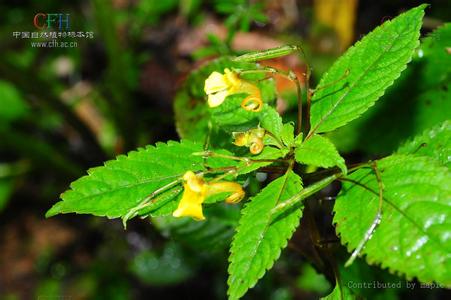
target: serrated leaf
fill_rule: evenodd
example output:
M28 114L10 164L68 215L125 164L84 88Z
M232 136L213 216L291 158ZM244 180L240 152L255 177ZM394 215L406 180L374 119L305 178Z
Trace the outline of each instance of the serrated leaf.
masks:
M377 165L380 172L383 188L382 220L361 252L366 255L367 262L371 264L380 264L382 268L388 268L392 272L406 275L408 279L416 277L421 281L429 283L433 281L451 287L451 241L449 237L451 233L451 187L449 183L450 173L448 169L428 157L407 155L393 155L379 161ZM349 251L355 249L372 223L376 214L379 201L376 176L371 168L364 168L353 173L346 178L360 183L344 182L342 189L336 200L334 222L342 243L347 245Z
M294 133L294 128L293 124L289 123L285 123L287 124L283 124L282 132L281 133L281 137L282 141L285 145L289 147L292 146L295 140Z
M326 138L322 136L318 135L313 135L308 139L298 146L295 151L295 158L297 162L318 167L329 168L329 167L338 166L345 175L347 171L346 165L344 159L340 155L333 144Z
M438 161L449 168L451 167L451 121L446 121L426 131L425 131L420 135L416 136L413 140L407 142L398 149L397 154L411 154L427 156L437 160Z
M276 138L280 139L281 134L283 126L282 119L278 112L273 108L267 105L265 105L260 116L259 117L260 122L260 126L274 135Z
M317 87L323 87L313 95L311 113L311 134L331 131L357 118L370 107L374 104L377 99L383 95L386 88L390 86L405 68L407 63L411 60L414 50L419 44L418 39L420 34L421 22L426 5L421 5L400 15L396 18L381 25L358 42L336 61L330 69L322 78Z
M347 152L355 151L364 152L370 156L387 156L397 149L402 142L448 119L451 108L451 87L450 78L451 70L448 66L451 62L451 55L446 54L445 47L451 33L451 24L447 24L435 30L430 36L425 38L414 56L413 61L392 87L388 88L385 95L376 103L374 107L360 118L343 127L331 132L329 136L340 151ZM396 122L391 118L386 116L396 116Z
M203 145L189 141L175 142L170 141L166 144L160 143L155 146L149 146L130 152L126 155L120 155L115 160L107 161L104 166L90 169L87 176L82 177L71 184L71 189L61 195L62 200L54 205L47 213L47 217L53 216L60 213L71 213L90 214L112 218L123 217L131 209L135 207L145 198L158 189L180 178L187 170L198 171L204 169L204 162L202 157L191 153L203 151ZM225 166L230 160L209 159L207 163L212 167ZM174 187L163 194L167 203L181 193L174 193Z
M287 241L299 224L299 220L302 214L302 209L294 209L282 210L274 214L271 211L278 203L287 199L301 191L302 185L300 177L290 170L287 174L273 181L249 202L242 211L242 216L232 243L229 270L228 289L229 299L238 299L244 295L249 288L253 287L266 271L271 268L280 255L282 249L286 247Z

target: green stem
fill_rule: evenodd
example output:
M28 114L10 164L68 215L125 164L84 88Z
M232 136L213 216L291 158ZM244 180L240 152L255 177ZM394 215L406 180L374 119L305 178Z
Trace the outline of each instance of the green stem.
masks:
M310 196L318 192L330 184L337 179L342 176L342 173L338 173L331 176L325 178L305 188L299 193L295 195L287 200L278 204L277 206L272 209L272 213L277 213L277 212L291 207Z

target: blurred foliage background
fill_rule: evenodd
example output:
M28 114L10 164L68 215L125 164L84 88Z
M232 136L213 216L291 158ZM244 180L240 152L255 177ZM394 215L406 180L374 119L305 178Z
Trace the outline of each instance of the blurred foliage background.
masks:
M67 215L45 220L44 214L71 182L84 174L85 170L137 147L178 138L175 128L172 103L177 88L189 72L208 59L220 55L237 54L247 50L264 49L292 43L303 45L313 71L312 83L316 82L337 57L364 34L408 8L418 5L421 1L313 0L254 1L240 0L136 0L48 1L4 0L0 5L0 299L58 299L65 297L72 299L224 299L226 294L227 250L239 210L235 208L209 212L214 217L203 223L186 220L132 220L125 232L120 221L80 215ZM330 136L351 163L391 153L401 141L446 118L451 110L449 98L449 71L441 67L423 68L427 63L418 56L409 69L367 116ZM332 201L312 201L307 207L310 212L276 266L245 298L250 299L315 299L328 293L332 286L333 274L319 258L334 250L346 257L329 224ZM65 39L77 42L77 48L33 48L30 43L46 39L16 38L14 32L40 32L32 25L36 13L70 13L70 32L94 32L94 38ZM403 288L383 290L367 289L358 292L371 299L440 299L447 291ZM342 274L349 281L370 281L397 282L401 279L359 261ZM423 29L425 35L450 19L450 1L430 0ZM282 96L278 101L278 109L287 120L294 119L293 101L294 91L289 82L278 80L277 85ZM292 56L270 61L271 65L301 73L305 70L305 59ZM445 76L438 86L428 86L428 78L437 74ZM315 240L324 240L327 246L315 244Z

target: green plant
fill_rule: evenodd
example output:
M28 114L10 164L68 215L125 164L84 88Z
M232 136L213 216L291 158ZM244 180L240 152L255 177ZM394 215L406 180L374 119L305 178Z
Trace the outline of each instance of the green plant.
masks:
M348 165L325 134L334 131L359 117L377 101L401 74L411 60L418 46L425 5L421 5L378 27L346 52L324 75L316 88L301 94L299 81L293 73L259 66L258 61L295 53L300 47L289 46L232 57L222 57L205 65L191 74L176 97L175 107L178 131L182 138L181 142L160 143L122 155L100 167L90 169L87 175L72 183L71 187L47 213L48 217L63 213L81 213L123 219L124 224L133 217L150 217L160 230L169 231L172 236L183 240L193 230L182 231L172 215L204 219L202 206L208 207L205 213L209 227L197 230L211 230L210 235L199 235L189 242L209 250L212 237L231 228L235 231L230 251L228 293L230 299L239 299L272 267L301 221L305 200L337 180L343 184L334 205L334 223L341 241L352 254L345 266L351 265L357 256L365 255L368 264L377 264L410 279L415 277L422 282L451 286L450 234L451 190L449 183L450 122L444 121L405 143L393 154L377 160ZM285 123L275 109L276 91L271 74L279 74L292 80L298 88L299 114L297 124ZM224 200L232 205L242 199L244 182L255 181L256 170L270 174L270 182L246 201L238 221L230 206L217 203ZM337 273L337 286L329 298L353 298L353 292L342 284ZM449 35L450 27L448 23L432 38L440 39L440 35ZM306 95L306 122L302 122L302 94ZM196 221L188 220L187 228ZM323 168L311 174L311 169ZM436 53L446 50L439 47Z

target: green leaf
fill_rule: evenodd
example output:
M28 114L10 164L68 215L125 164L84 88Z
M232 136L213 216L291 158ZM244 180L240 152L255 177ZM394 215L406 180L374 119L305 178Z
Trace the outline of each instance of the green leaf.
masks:
M260 126L268 131L273 134L276 138L280 138L281 133L283 128L282 119L278 112L273 108L265 104L260 115L259 116L260 122Z
M8 178L0 178L0 212L5 208L7 204L10 197L14 190L14 182L12 179Z
M437 160L438 161L449 168L451 167L451 121L446 121L428 130L424 131L422 134L417 136L412 140L406 143L399 148L397 152L399 154L411 154L427 156Z
M408 280L416 276L420 281L429 283L433 281L451 287L451 241L449 237L451 233L451 187L449 183L450 173L448 169L429 157L406 155L393 155L378 161L378 167L383 185L383 200L381 221L363 249L361 254L366 254L366 261L371 264L380 264L382 268L388 268L392 272L406 275ZM344 182L341 192L338 196L334 207L336 228L342 242L351 251L356 248L372 224L377 212L379 200L378 194L379 190L376 176L371 168L364 168L353 173L346 178L358 183Z
M295 158L297 162L310 165L326 168L337 166L341 169L344 174L346 174L347 170L345 162L343 158L339 154L334 145L326 138L322 136L318 135L313 135L308 139L298 146L295 151Z
M281 135L282 142L288 147L289 147L293 146L294 140L295 142L294 131L294 127L292 123L285 123L287 124L283 124Z
M335 63L323 77L318 85L321 89L317 90L312 99L311 118L311 130L310 134L331 131L357 118L374 104L376 100L384 94L385 89L391 85L400 75L412 57L414 50L419 44L418 40L420 33L421 23L426 5L421 5L387 22L374 30L353 46L341 57Z
M25 101L20 94L18 90L15 86L8 82L0 80L0 97L1 101L0 110L0 123L8 123L18 119L25 116L29 112L29 108Z
M257 127L259 121L259 117L262 112L267 109L267 105L265 104L263 109L259 112L254 112L245 110L241 106L242 101L248 95L243 93L238 94L233 94L228 96L221 105L210 109L211 114L211 118L215 126L216 126L226 131L231 132L235 131L239 132L243 132L253 128Z
M322 300L353 300L358 298L352 293L352 292L349 288L344 285L337 284L331 294L330 294L325 297L319 298Z
M399 299L398 294L402 292L405 285L409 283L408 281L404 281L394 274L390 274L387 270L383 270L375 266L370 266L362 259L359 258L354 261L352 265L345 267L344 264L339 264L338 267L339 276L341 285L350 289L352 293L356 295L358 299L385 300L395 300Z
M160 143L155 146L149 146L130 152L127 156L121 155L114 160L106 162L104 166L90 169L87 176L81 178L71 184L71 189L62 194L62 200L53 206L45 215L49 217L61 213L73 213L90 214L112 218L122 217L126 215L129 210L135 207L145 198L158 189L181 178L187 170L198 171L204 169L203 158L191 153L203 151L202 145L190 141L175 142L171 141L166 144ZM207 163L211 168L230 165L230 160L210 158ZM160 196L166 198L164 202L170 202L181 193L176 193L176 187L172 187Z
M451 63L451 56L447 51L451 37L451 23L446 23L435 30L427 37L423 41L420 48L417 52L418 58L416 61L421 62L423 65L422 75L421 73L419 83L421 89L425 90L437 87L441 83L449 81L451 72L449 66Z
M301 274L296 280L296 287L304 291L309 292L314 292L319 294L324 295L331 289L331 284L323 274L319 273L310 265L306 263L302 268Z
M331 132L328 136L340 152L347 152L356 151L363 152L369 156L387 156L397 149L402 142L448 119L451 108L451 88L450 73L451 56L446 53L446 44L451 33L451 23L437 29L429 36L425 38L413 58L412 62L392 87L388 88L383 97L376 103L374 107L360 118L343 127ZM386 116L396 116L396 122L391 118Z
M282 119L275 109L266 103L271 102L272 98L265 98L263 95L263 87L262 90L262 100L265 102L261 111L255 112L245 110L241 106L242 101L248 95L244 93L229 95L221 105L209 109L213 123L218 127L226 131L232 132L235 131L246 131L257 126L260 123L262 127L277 136L279 136L282 129ZM268 89L274 88L266 85Z
M294 209L282 210L276 213L272 213L272 209L280 202L286 200L301 191L302 187L301 179L290 170L287 174L273 181L249 202L242 211L242 216L231 246L230 264L228 270L230 275L228 281L229 288L228 293L230 299L237 299L243 296L249 288L253 287L266 271L271 268L280 255L282 249L287 246L287 241L299 224L299 220L302 214L302 209L298 208Z

